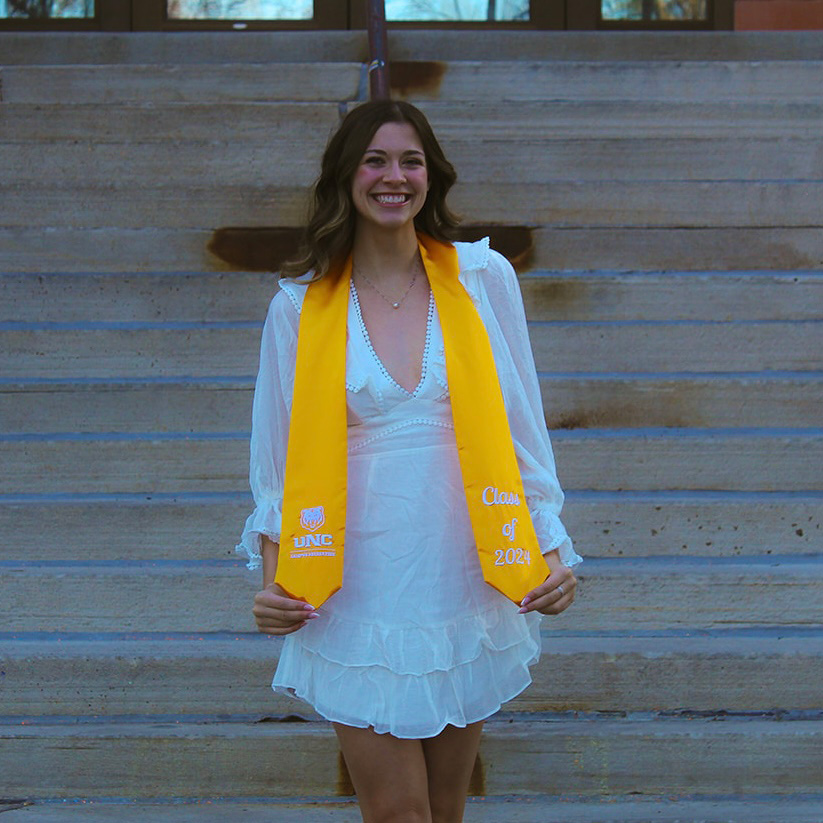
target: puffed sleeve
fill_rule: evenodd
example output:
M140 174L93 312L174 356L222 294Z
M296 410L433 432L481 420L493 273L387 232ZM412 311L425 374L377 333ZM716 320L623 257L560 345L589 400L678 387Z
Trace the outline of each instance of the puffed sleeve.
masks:
M531 348L522 297L515 272L508 260L490 249L486 269L478 271L479 289L492 345L530 514L543 554L557 548L562 564L572 567L583 560L576 552L559 516L564 500L564 495L557 478L554 456L547 428L533 354Z
M284 291L280 291L271 301L262 333L259 369L256 381L252 411L252 426L250 448L250 485L256 507L248 518L240 541L235 550L248 558L247 568L256 569L262 565L261 551L261 535L266 535L277 543L280 539L284 477L299 322L298 310Z

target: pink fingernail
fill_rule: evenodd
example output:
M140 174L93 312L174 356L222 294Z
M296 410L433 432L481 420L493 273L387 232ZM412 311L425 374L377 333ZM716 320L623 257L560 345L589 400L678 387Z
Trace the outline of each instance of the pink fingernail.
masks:
M521 608L518 613L520 614L524 614L528 612L528 610L524 607L525 608Z
M304 604L304 609L314 611L314 607L312 605L308 604Z
M320 616L317 612L311 613L313 614L308 615L308 619L312 619L317 618Z

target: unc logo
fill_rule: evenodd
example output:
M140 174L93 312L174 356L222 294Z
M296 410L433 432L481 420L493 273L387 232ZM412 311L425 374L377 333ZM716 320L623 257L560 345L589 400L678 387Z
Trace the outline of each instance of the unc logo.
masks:
M333 535L329 534L309 534L293 538L295 548L305 548L317 546L333 546Z
M325 522L324 506L316 506L318 507L306 508L301 511L300 523L302 527L308 531L314 531L321 527Z

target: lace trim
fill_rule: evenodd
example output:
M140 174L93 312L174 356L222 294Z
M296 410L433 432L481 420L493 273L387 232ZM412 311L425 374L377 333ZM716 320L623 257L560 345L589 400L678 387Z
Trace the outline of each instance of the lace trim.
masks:
M394 386L411 398L417 397L422 389L428 372L428 357L431 339L432 322L434 311L434 294L430 291L426 333L421 368L421 377L415 389L410 392L398 383L388 371L374 349L369 334L362 316L361 308L356 288L352 279L350 285L350 290L359 324L362 333L366 344L383 376Z
M437 348L430 358L431 362L431 370L436 381L444 391L435 399L441 400L449 395L449 387L447 377L447 372L445 358L445 348L442 342Z
M280 289L284 291L296 310L299 316L302 312L302 301L296 294L294 287L299 286L304 286L304 294L308 284L296 283L294 280L286 278L282 278L277 282Z
M246 568L253 571L262 567L262 555L252 547L243 542L235 546L234 553L241 555L246 561Z
M367 445L388 435L396 432L408 426L421 424L448 429L453 429L453 425L442 421L423 418L411 418L382 430L374 435L349 447L349 454Z
M490 238L487 236L475 242L455 242L454 245L457 250L461 271L470 271L484 269L488 267L490 252Z

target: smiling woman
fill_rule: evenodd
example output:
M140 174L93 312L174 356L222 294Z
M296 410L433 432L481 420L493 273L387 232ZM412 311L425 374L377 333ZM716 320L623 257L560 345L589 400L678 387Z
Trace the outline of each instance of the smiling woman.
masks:
M263 589L255 595L253 610L259 631L285 637L272 687L304 701L333 723L366 821L460 821L484 720L527 687L540 651L540 615L562 613L574 600L576 580L570 567L579 561L559 517L563 496L557 481L519 289L512 265L483 242L451 243L457 220L445 203L456 176L422 112L406 102L384 101L361 104L347 115L325 149L302 254L285 267L264 328L252 418L250 478L256 504L237 549L263 570Z

